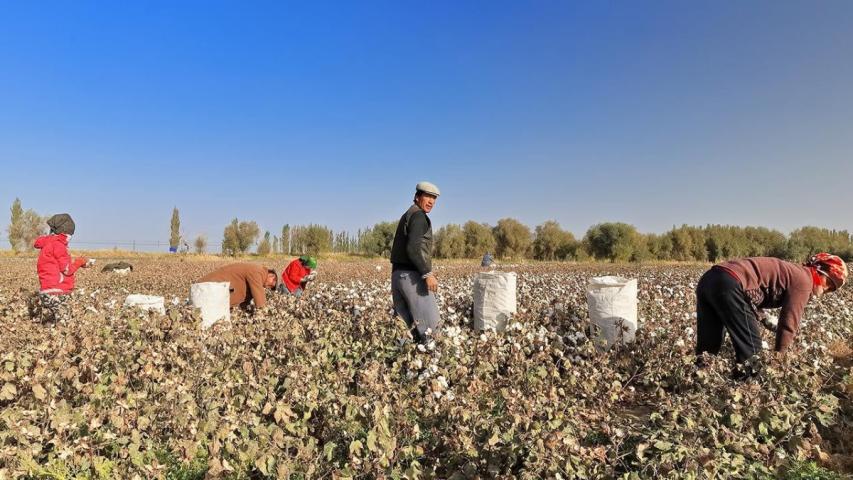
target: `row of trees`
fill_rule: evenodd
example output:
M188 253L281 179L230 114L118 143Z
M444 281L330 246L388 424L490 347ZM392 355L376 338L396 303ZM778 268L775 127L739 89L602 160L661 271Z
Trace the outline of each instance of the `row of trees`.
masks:
M364 230L360 230L354 235L345 231L334 232L331 228L316 224L302 225L283 225L280 237L266 230L262 238L257 223L253 221L241 221L235 218L223 231L222 253L232 255L248 253L253 245L257 244L256 252L260 255L279 254L315 254L327 252L337 252L358 254L387 255L390 251L396 224L388 221ZM200 251L198 238L196 244L196 251Z
M708 261L715 262L730 258L750 256L771 256L799 261L813 253L820 251L834 252L849 261L853 260L853 236L845 230L841 231L815 227L804 227L796 230L786 237L782 232L761 227L745 227L718 225L675 227L664 234L641 234L634 226L624 223L603 223L592 226L579 241L555 221L547 221L533 230L513 219L501 219L494 228L471 221L462 226L450 224L443 227L436 234L436 255L441 258L466 258L477 257L488 251L504 258L530 258L542 260L580 260L591 259L616 261L672 260L681 261Z
M628 223L603 223L591 226L580 240L553 221L547 221L531 229L514 218L504 218L494 226L469 220L465 225L449 224L438 229L434 238L434 252L437 258L477 258L490 251L500 258L529 258L541 260L577 260L640 261L651 260L706 261L716 262L724 259L748 256L772 256L799 261L816 251L829 251L853 262L853 237L847 230L832 230L810 226L797 229L787 236L781 232L763 227L744 227L721 225L693 226L683 225L661 234L644 234ZM227 255L246 254L254 247L259 255L337 252L389 257L397 225L395 221L382 222L352 234L345 231L336 232L322 225L283 225L279 236L267 231L262 235L258 223L235 218L224 228L221 249ZM14 251L30 249L36 237L47 231L44 218L31 209L25 210L17 197L11 206L11 222L7 229L9 242ZM180 232L180 216L177 208L173 208L170 225L170 247L177 248L184 242ZM200 235L194 241L195 252L204 253L208 247L207 237Z
M498 220L496 226L470 221L463 225L449 224L438 229L434 238L434 252L437 258L477 258L490 251L500 258L530 258L540 260L578 260L637 261L660 260L717 262L729 258L749 256L772 256L799 261L818 251L829 251L837 254L849 261L853 260L853 238L849 232L815 227L802 227L787 236L778 231L762 227L745 227L718 225L675 227L663 234L644 234L628 223L603 223L592 226L580 240L553 221L547 221L531 229L514 218ZM297 254L307 253L342 252L387 257L390 253L397 222L382 222L351 235L346 232L335 232L321 225L294 226L284 225L281 237L271 237L268 231L258 246L258 254L280 253ZM260 233L255 222L239 222L235 219L226 229L223 253L245 253ZM229 240L232 236L249 239L241 242Z
M543 260L572 260L589 256L580 252L582 245L570 232L563 230L556 221L548 221L536 227L534 231L514 218L506 218L498 221L496 226L492 227L487 224L470 221L461 226L454 224L445 225L435 233L435 255L440 258L477 258L488 252L493 253L501 258L531 258Z

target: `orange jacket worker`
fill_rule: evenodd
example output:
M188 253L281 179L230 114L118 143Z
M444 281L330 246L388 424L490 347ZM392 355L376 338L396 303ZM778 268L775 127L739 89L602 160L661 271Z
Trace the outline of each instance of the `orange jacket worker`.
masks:
M254 301L255 309L263 308L266 304L266 289L275 289L278 277L277 272L262 265L251 263L237 263L222 267L202 277L195 283L210 282L228 282L230 286L230 304L232 308L237 305L244 309L248 308L250 302Z

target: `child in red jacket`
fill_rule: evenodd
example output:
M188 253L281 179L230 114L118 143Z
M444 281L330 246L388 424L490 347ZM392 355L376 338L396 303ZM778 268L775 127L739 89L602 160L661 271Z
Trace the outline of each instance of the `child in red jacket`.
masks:
M277 291L280 293L289 293L297 297L300 297L308 282L313 281L316 276L317 263L315 258L304 255L290 263L282 273L282 283L280 283Z
M50 234L37 238L34 244L35 248L40 250L37 265L40 288L34 307L33 315L45 322L56 323L70 320L70 309L68 303L68 298L74 287L75 279L75 273L79 268L88 266L88 259L81 257L72 259L68 251L68 243L75 230L75 223L69 214L57 214L48 219L47 223L50 228Z

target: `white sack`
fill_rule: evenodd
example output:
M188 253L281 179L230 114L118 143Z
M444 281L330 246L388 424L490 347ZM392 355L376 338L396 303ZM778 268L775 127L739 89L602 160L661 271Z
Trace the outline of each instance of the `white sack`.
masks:
M504 331L512 315L517 312L516 291L517 275L513 272L493 272L479 272L474 280L473 295L474 328L478 330L492 329L496 331Z
M593 335L599 341L604 340L608 348L615 343L622 341L629 343L633 341L638 324L637 280L611 276L592 278L589 283L587 293L590 318L593 328Z
M202 328L208 328L220 320L230 320L230 282L202 282L202 283L191 284L190 297L191 304L201 310L202 324Z
M143 310L151 311L155 311L162 314L166 314L164 298L165 297L140 294L132 294L127 296L123 306L131 306L139 308Z

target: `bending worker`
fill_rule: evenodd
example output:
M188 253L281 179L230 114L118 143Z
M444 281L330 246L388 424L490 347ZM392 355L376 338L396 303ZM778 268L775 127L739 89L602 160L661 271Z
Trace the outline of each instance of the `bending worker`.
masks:
M762 341L757 320L763 309L781 308L776 333L774 351L784 352L798 333L800 322L805 306L811 297L821 297L824 293L836 291L845 284L848 274L847 266L841 258L827 253L819 253L810 257L804 266L769 257L756 257L733 260L716 265L703 275L697 286L697 355L707 352L716 355L720 352L725 330L729 332L735 351L737 363L742 363L758 353L762 347Z
M430 334L435 332L439 327L440 319L435 297L438 286L438 282L432 270L431 259L433 243L431 221L427 215L432 209L440 192L436 186L428 182L421 182L416 185L414 203L401 217L394 237L390 259L392 266L392 278L391 283L394 308L397 314L402 317L417 342L425 342Z
M282 283L278 285L277 290L280 293L289 293L297 297L301 296L308 283L314 280L316 276L317 260L313 257L305 255L291 261L285 269L282 275Z
M249 307L250 303L254 301L254 309L264 308L266 304L266 294L265 289L276 289L278 276L276 271L259 264L251 263L237 263L222 267L202 277L195 283L212 282L230 282L230 304L232 308L238 305L246 311Z

